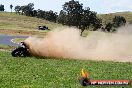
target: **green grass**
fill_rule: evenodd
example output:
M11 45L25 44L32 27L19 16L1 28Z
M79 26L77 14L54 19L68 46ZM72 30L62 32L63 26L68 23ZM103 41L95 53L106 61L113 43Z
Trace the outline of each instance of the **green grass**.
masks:
M13 46L5 45L3 45L5 44L0 44L0 49L5 50L11 50L16 47Z
M84 68L84 70L89 72L89 75L91 79L128 79L132 80L132 63L123 63L115 62L95 61L75 60L68 60L60 58L55 58L49 57L51 58L46 57L42 59L43 58L28 57L26 58L22 57L16 58L11 56L9 52L0 52L0 88L83 88L80 84L78 80L81 76L81 69ZM100 86L102 87L96 86L90 86L86 88L122 88L124 87L122 86ZM124 88L131 88L132 86L125 86Z
M18 43L19 43L25 40L27 38L15 38L14 37L13 42Z

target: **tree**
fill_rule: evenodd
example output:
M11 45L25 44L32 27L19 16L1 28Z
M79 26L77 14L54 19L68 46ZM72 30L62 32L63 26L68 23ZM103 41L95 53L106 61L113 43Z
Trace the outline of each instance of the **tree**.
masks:
M34 3L33 5L33 3L29 3L28 5L21 6L22 14L23 16L23 14L27 16L33 16Z
M10 7L12 13L12 11L13 5L11 3Z
M79 29L81 29L81 36L86 27L88 27L89 29L90 23L90 8L88 7L85 9L84 9L81 15L81 19L79 25Z
M116 28L123 26L126 24L126 19L124 17L120 16L115 16L113 19L113 26Z
M44 18L45 14L45 11L38 9L37 12L37 17L40 18Z
M21 6L22 15L26 15L28 13L25 13L29 10L28 9L27 5L23 5L25 6Z
M1 4L0 7L0 11L4 11L5 9L4 10L4 5Z
M116 31L117 28L125 25L126 23L126 19L124 17L120 16L115 16L112 21L112 22L107 23L105 27L105 28L107 31L108 32L112 32Z
M56 22L58 16L57 13L52 11L53 10L48 11L44 11L39 9L37 11L37 15L35 15L39 18L41 18L49 21Z
M65 12L62 10L61 10L58 16L57 21L57 22L62 24L65 25L66 25L66 23L67 17L66 12Z
M33 10L33 15L31 16L37 16L37 10Z
M78 27L78 26L80 22L79 22L81 19L81 14L83 10L82 6L83 8L83 4L81 4L77 1L72 0L68 2L64 2L66 3L63 5L63 10L67 15L67 17L66 24L70 26L74 26Z
M17 6L19 5L15 6L15 9L14 9L16 13L20 14L21 6Z
M96 16L97 12L96 14L91 15L94 17L90 17L90 21L93 28L93 31L95 31L100 28L102 27L102 19L100 19Z
M97 13L89 10L91 9L88 7L85 9L83 9L83 4L81 4L77 1L72 0L68 2L65 2L64 6L63 4L63 10L61 10L59 15L58 18L58 22L69 26L75 26L80 29L81 29L81 34L82 36L82 32L87 28L90 26L93 26L93 30L98 30L96 29L101 28L102 24L101 18L100 20L96 15Z
M80 21L82 25L80 25L84 27L82 28L85 29L87 27L92 26L93 27L93 31L95 31L100 28L101 28L102 24L102 20L100 19L96 16L98 14L96 12L92 11L91 12L89 7L87 7L87 8L83 10L83 13L81 21Z
M45 14L44 20L45 19L49 21L56 22L57 18L57 13L52 11L51 9L50 11L46 11Z
M108 32L112 32L113 26L114 25L110 22L108 22L105 27L106 31Z

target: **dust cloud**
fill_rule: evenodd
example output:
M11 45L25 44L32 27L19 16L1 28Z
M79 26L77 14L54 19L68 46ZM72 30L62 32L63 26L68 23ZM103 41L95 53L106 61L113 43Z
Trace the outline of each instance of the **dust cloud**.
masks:
M132 62L132 26L128 25L130 26L120 27L116 33L110 33L95 31L97 32L89 32L87 37L81 37L80 34L80 30L75 28L65 27L55 29L47 34L44 38L30 37L28 38L24 41L28 46L31 54L35 56L43 57L47 56L48 57L58 57L75 59L88 60L98 60L109 61L128 62Z

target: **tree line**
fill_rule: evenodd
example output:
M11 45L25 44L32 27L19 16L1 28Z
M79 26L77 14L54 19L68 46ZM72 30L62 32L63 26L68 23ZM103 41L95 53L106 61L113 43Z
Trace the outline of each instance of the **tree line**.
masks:
M53 10L48 11L40 10L42 9L35 10L34 8L34 4L32 3L27 4L29 5L19 6L15 6L15 9L14 9L17 14L20 14L28 16L36 17L44 19L49 21L56 22L58 16L57 13L52 11Z
M16 14L19 14L29 16L40 18L53 22L61 23L61 24L70 26L74 26L80 29L81 29L81 35L82 33L85 29L89 29L89 26L91 30L92 28L92 31L95 31L99 29L104 30L102 31L112 32L116 31L117 28L126 24L126 19L124 17L120 16L115 16L112 21L108 23L103 26L102 21L102 19L97 17L97 12L93 11L91 11L89 7L86 7L84 8L82 3L79 3L79 1L72 0L68 2L66 2L61 6L63 7L59 14L56 14L58 13L51 10L49 11L40 10L42 9L35 10L34 8L34 4L32 3L30 3L26 5L22 6L15 6L14 11L15 9ZM1 4L0 7L0 11L4 11L4 5ZM11 13L12 11L13 5L10 5Z

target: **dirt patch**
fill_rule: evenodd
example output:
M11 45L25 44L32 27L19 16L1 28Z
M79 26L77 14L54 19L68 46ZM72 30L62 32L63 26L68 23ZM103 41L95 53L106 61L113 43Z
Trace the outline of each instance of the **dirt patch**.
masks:
M0 29L0 34L4 34L15 35L28 36L37 35L41 36L46 34L45 33L41 33L36 31L30 31L16 30L4 29Z
M0 50L0 51L11 52L11 50L1 49Z

